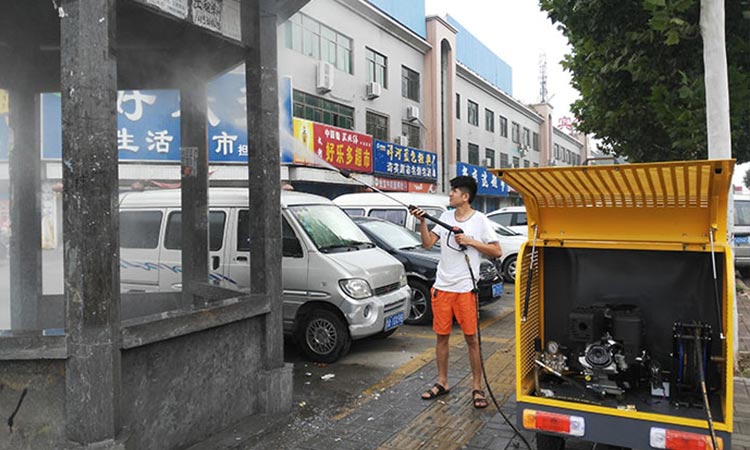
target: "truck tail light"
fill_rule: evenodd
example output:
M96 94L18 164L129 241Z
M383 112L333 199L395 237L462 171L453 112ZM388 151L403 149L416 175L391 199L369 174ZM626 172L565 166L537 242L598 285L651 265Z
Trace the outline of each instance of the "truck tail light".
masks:
M662 449L679 450L714 450L710 436L694 433L661 428L652 427L650 431L650 443L651 447ZM717 442L718 450L723 450L723 440L717 436Z
M523 426L527 429L546 431L580 437L585 435L585 422L582 417L532 410L528 409L524 409L523 414Z

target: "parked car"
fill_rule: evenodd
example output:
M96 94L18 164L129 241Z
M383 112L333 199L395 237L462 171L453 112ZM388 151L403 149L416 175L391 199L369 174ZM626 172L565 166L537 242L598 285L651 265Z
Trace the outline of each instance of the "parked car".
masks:
M510 207L504 207L492 212L488 213L487 217L498 224L503 225L525 236L528 236L528 227L526 215L526 208L523 206L512 206Z
M746 195L734 195L734 252L735 268L744 276L750 275L750 196Z
M502 275L505 281L511 283L515 283L516 271L516 264L517 256L520 250L521 245L527 240L526 236L511 229L503 225L493 222L494 230L498 236L498 240L502 249L502 256L498 262L497 269Z
M417 233L386 220L376 218L359 216L352 219L376 245L392 255L404 265L409 285L412 289L411 309L405 323L418 324L430 323L432 318L430 295L430 290L435 280L437 267L440 256L439 248L434 247L429 250L422 247L421 238ZM502 279L498 273L494 264L489 260L483 259L477 281L480 305L489 304L498 300L502 296L503 284Z
M328 199L310 194L281 191L283 320L284 333L293 337L305 355L315 362L332 362L346 354L352 341L371 336L392 333L408 315L411 293L402 264L386 252L376 247L345 213ZM121 263L121 287L125 292L178 291L182 289L181 266L181 191L175 189L122 194L120 198ZM209 214L210 278L215 284L240 290L248 288L250 283L250 256L249 198L247 189L209 188Z

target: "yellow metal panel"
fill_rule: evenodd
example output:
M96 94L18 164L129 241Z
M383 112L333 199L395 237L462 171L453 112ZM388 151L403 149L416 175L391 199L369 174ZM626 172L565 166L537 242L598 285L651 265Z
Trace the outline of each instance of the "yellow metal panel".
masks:
M645 241L694 244L709 242L709 229L714 228L716 244L726 244L726 213L728 193L734 166L734 160L697 161L582 167L555 167L520 169L492 169L502 180L522 194L526 205L530 228L538 223L540 239L572 240Z

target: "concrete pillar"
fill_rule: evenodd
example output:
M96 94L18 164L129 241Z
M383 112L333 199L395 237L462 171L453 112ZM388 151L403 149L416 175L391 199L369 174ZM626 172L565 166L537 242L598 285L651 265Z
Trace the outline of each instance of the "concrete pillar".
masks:
M85 445L111 440L119 432L120 374L119 322L120 306L118 191L118 166L116 101L117 87L115 48L116 0L62 0L61 5L64 15L61 19L62 158L63 164L64 272L68 358L65 367L66 392L65 403L67 440Z
M182 212L182 307L190 307L194 302L194 290L191 286L194 281L207 282L208 278L209 249L208 245L208 164L206 110L206 81L198 76L188 76L180 90L180 116L182 167L181 181Z
M251 262L251 289L253 293L267 296L272 311L265 318L263 341L264 365L269 369L281 367L283 363L281 256L280 179L280 149L279 144L276 4L269 0L259 0L255 2L245 1L242 5L242 39L248 50L245 62L246 71L250 206L249 225L252 238L250 246Z
M34 62L36 54L32 46L28 46L21 52L16 53L19 64L9 93L10 117L10 125L13 136L9 157L10 173L10 217L11 221L10 256L11 328L16 330L23 329L35 329L37 325L37 307L42 291L41 218L41 170L39 140L39 108L38 97L34 84Z

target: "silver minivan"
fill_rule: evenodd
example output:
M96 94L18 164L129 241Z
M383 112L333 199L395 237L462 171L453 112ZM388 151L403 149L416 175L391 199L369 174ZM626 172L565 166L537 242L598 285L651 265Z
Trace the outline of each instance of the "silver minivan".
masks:
M750 275L750 196L734 194L734 250L735 268L744 276Z
M310 194L281 191L282 236L283 321L285 334L292 336L307 357L316 362L333 362L348 352L352 340L378 335L390 335L402 324L409 310L410 291L402 264L386 252L376 247L342 210L327 199ZM140 292L181 290L181 190L169 190L125 193L120 196L121 260L121 284L123 292L136 291ZM210 279L218 285L239 289L249 289L250 274L248 190L237 188L209 188L209 213Z

